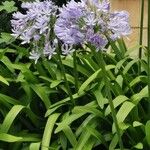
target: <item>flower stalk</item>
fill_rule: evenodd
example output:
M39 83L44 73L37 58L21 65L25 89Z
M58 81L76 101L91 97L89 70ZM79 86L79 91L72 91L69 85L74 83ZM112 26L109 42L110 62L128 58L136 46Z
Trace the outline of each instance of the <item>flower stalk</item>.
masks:
M118 137L120 149L121 150L125 149L123 148L123 144L121 136L121 134L118 122L116 115L116 113L112 99L111 90L110 91L111 87L111 84L107 76L107 72L105 67L105 63L104 61L102 52L100 50L99 55L99 61L102 71L104 79L107 89L108 97L109 105L111 110L112 116L115 126L116 129L116 133Z
M78 77L77 64L77 60L76 51L73 52L73 57L74 69L74 73L75 85L76 93L78 90L78 85L79 87L78 82Z
M73 106L75 106L75 102L72 95L71 89L70 89L68 81L66 75L64 66L62 62L61 55L61 49L59 46L56 48L59 62L60 67L63 75L66 87L66 88L68 92L68 94L72 103Z
M140 33L139 46L140 44L139 53L139 59L143 58L142 57L142 47L141 46L143 43L142 39L143 41L143 30L144 16L144 0L142 0L141 3L141 13L140 26ZM140 76L141 70L141 64L139 61L139 66L138 73Z

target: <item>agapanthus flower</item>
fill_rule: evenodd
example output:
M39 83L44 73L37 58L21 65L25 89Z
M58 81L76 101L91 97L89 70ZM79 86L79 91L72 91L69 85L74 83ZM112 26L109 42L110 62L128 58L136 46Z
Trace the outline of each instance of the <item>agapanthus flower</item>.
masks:
M41 55L39 52L39 51L32 50L30 53L29 59L31 59L35 61L35 65L36 64Z
M81 32L81 30L78 24L79 20L80 19L86 15L85 12L85 6L83 2L78 2L78 3L73 0L71 0L67 5L60 8L60 12L59 17L56 22L55 27L55 29L54 29L57 36L57 37L65 43L70 44L75 44L82 43L84 40L84 36L85 36L83 32Z
M88 39L86 40L96 47L96 51L100 51L99 50L104 48L108 42L107 38L104 36L97 33L98 34L92 34L94 35L90 34Z
M56 49L57 43L55 39L54 42L50 43L52 42L47 42L45 45L43 52L44 55L49 57L47 58L50 59L51 59L53 55L57 54L56 53Z
M76 2L72 0L65 5L59 9L59 15L56 15L57 7L49 0L41 2L37 0L34 2L27 2L22 4L22 8L26 9L26 13L23 14L19 12L13 13L13 20L11 20L13 36L22 40L22 44L29 43L33 43L33 49L30 55L30 59L34 59L36 63L38 59L43 56L50 58L56 53L56 43L51 38L51 33L53 34L52 30L54 25L54 32L57 37L63 42L62 48L62 54L66 55L71 54L74 50L73 45L81 44L86 44L90 43L95 47L97 51L99 50L103 50L107 44L109 39L115 40L123 36L127 36L131 33L131 29L129 23L129 14L125 11L120 11L110 12L110 4L109 0L81 0L80 2ZM51 26L53 19L57 17L56 23Z
M110 11L110 4L109 0L84 0L89 7L96 10L100 12L105 12L105 13Z
M52 39L50 39L50 30L51 18L54 16L56 16L57 8L53 3L53 2L49 0L41 2L38 0L34 1L36 2L26 2L21 5L26 11L24 14L19 12L17 12L13 14L13 18L11 21L13 36L22 40L21 44L31 43L33 44L33 49L35 49L37 50L36 51L34 50L30 53L30 59L34 59L36 61L36 63L40 56L48 56L50 59L50 55L45 55L45 51L41 53L41 49L45 50L45 47L50 48L49 43L52 42ZM51 57L54 52L51 51ZM37 48L39 44L39 46L41 47ZM35 44L36 46L36 48L34 46ZM39 53L38 51L39 49L40 51Z
M72 44L68 44L64 43L65 44L62 44L61 48L63 56L64 55L68 55L72 54L75 50L74 48L73 50L73 45Z
M120 38L120 37L129 35L131 33L131 29L129 23L129 13L125 11L116 11L113 13L111 13L110 18L110 20L108 24L108 27L112 32L111 38L115 40L118 38Z
M96 50L101 49L102 49L106 46L108 42L107 38L114 40L123 36L128 35L131 33L131 29L129 23L129 16L127 12L125 11L110 12L110 4L109 0L81 0L80 2L76 2L72 0L69 2L61 8L60 9L60 13L56 22L54 30L57 37L64 43L73 45L76 44L80 44L89 43L96 47Z
M45 33L46 34L48 27L49 29L49 24L51 20L50 19L51 15L54 15L56 11L56 5L55 7L51 1L48 1L40 2L37 0L37 1L32 3L30 2L24 3L22 4L22 8L24 8L27 10L25 14L23 14L19 12L14 13L13 16L13 20L11 20L11 24L13 28L12 29L13 33L12 35L16 36L14 37L18 37L22 36L22 41L24 40L23 44L30 42L27 40L25 35L30 36L30 39L29 37L27 38L31 40L35 37L33 36L38 34L40 35ZM27 32L31 31L31 28L33 32L30 34ZM24 36L26 38L24 39L23 38Z

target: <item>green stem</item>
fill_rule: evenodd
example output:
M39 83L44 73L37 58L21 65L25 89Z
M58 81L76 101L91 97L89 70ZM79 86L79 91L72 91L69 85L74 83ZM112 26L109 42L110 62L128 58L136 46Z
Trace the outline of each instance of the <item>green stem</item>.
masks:
M114 53L115 53L118 60L119 60L123 59L123 55L120 51L118 47L116 46L115 42L108 38L109 41L111 46L114 51Z
M139 53L139 59L143 58L142 57L142 49L141 45L143 44L142 39L143 41L143 30L144 16L144 0L142 0L141 7L141 17L140 21L141 19L140 24L140 33L139 46L140 44ZM142 74L141 73L141 64L139 60L139 64L138 75Z
M68 81L65 73L65 69L63 63L62 64L61 54L60 50L61 50L58 46L57 51L59 62L59 63L62 73L64 77L65 85L66 83L66 88L68 92L68 94L72 103L73 106L75 106L75 102L73 98L72 93L70 89Z
M99 52L99 63L101 67L102 71L106 86L107 87L108 99L110 107L112 113L112 117L115 125L116 131L119 141L120 150L121 150L125 149L123 147L123 143L121 137L120 129L119 128L118 121L116 115L116 113L112 99L111 90L110 92L111 86L111 84L107 76L107 72L105 67L105 63L103 57L102 52Z
M79 88L78 83L78 75L77 66L77 62L76 51L73 52L73 57L74 69L74 73L75 85L76 93L78 90L78 86Z
M148 42L147 46L148 44L147 48L148 52L148 58L147 56L148 62L148 89L149 101L150 99L150 0L148 0Z

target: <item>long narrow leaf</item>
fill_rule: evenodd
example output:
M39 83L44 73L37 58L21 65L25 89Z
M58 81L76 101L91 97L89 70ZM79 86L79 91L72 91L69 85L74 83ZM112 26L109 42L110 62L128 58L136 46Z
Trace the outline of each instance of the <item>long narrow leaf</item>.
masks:
M0 131L4 133L7 133L13 122L22 109L26 107L23 106L21 105L15 105L15 107L14 105L10 111L9 111L4 120L0 128Z
M49 117L46 124L44 131L43 138L42 139L42 143L41 150L49 150L50 140L51 142L52 133L55 123L58 118L60 114L56 113L54 114L53 114L50 116Z
M5 84L8 85L9 85L9 83L4 77L0 75L0 81Z
M9 142L21 142L19 141L23 139L24 138L15 136L8 134L4 133L0 133L0 141Z

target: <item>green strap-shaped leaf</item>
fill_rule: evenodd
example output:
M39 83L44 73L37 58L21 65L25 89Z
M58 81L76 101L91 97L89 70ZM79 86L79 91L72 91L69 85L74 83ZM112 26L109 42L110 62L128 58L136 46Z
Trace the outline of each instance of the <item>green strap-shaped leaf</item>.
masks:
M43 136L42 141L42 143L41 150L49 150L49 147L51 139L53 128L55 124L55 123L58 118L60 114L56 113L51 115L50 115L48 119L45 127Z
M101 83L98 89L97 89L93 92L96 98L97 102L101 109L103 109L105 104L109 103L108 102L108 101L103 95L101 91L104 86L104 83L101 82Z
M133 147L137 149L142 149L143 150L143 144L142 143L138 143Z
M66 150L67 148L67 140L66 136L62 131L59 135L60 145L61 143L62 150Z
M23 132L23 134L19 133L18 136L23 138L19 141L26 142L37 142L41 141L41 135L37 134L33 134L27 133L24 134Z
M59 105L66 104L69 100L70 102L70 97L68 97L64 99L59 101L54 104L49 107L52 108L53 108ZM83 93L81 93L79 94L77 93L72 95L74 100L75 100L81 97L82 95L83 97Z
M145 126L145 131L147 143L150 145L150 120L148 121L147 122Z
M134 102L132 103L138 104L140 100L144 98L144 97L148 97L148 86L145 86L139 93L135 94L131 97L131 100Z
M1 100L4 104L7 103L15 105L20 104L20 102L13 98L6 95L0 93L0 102Z
M12 62L8 59L9 58L5 56L4 55L0 61L2 61L5 66L6 66L13 74L15 70L14 69L12 66Z
M84 128L81 135L80 136L77 143L74 147L74 150L82 150L84 146L85 146L87 142L90 138L91 137L91 133L85 128ZM98 124L98 122L97 121L93 121L91 125L90 126L90 127L95 128Z
M129 127L129 126L125 124L121 124L123 123L125 119L131 111L135 106L136 105L131 102L127 101L125 101L122 105L117 113L117 116L116 114L118 122L120 126L120 128L125 129ZM113 123L112 132L115 133L116 131L116 129Z
M132 66L133 64L139 61L139 59L135 59L133 60L129 62L128 62L123 71L123 74L126 74Z
M9 85L8 81L3 77L0 75L0 81L5 84L8 85Z
M122 88L123 82L123 77L120 75L119 74L116 78L116 81L121 88Z
M78 71L84 75L88 77L89 75L90 77L91 72L90 74L89 70L86 69L82 66L77 64L77 71ZM73 60L69 59L65 59L61 61L63 62L62 63L67 66L73 68L74 67L73 62Z
M45 87L40 86L42 85L34 84L35 85L32 84L30 85L31 87L35 92L41 99L45 105L46 108L48 109L50 106L51 105L50 100L46 92Z
M101 133L94 128L91 127L87 125L85 128L87 129L90 134L91 132L91 136L92 135L100 141L100 143L102 143L106 148L107 150L108 148L108 146L104 137Z
M25 106L19 105L15 105L15 107L14 105L10 111L9 111L4 120L0 128L0 131L4 133L7 133L13 122L22 109L26 107Z
M144 125L142 123L138 121L134 121L133 123L133 127L138 127Z
M81 149L84 150L92 150L92 148L93 148L95 143L97 142L94 137L90 137L83 148Z
M83 130L90 121L94 118L95 118L95 115L92 114L88 116L81 124L76 131L76 133L75 133L77 137L81 134Z
M78 114L79 113L83 113L83 112L87 113L91 113L95 115L96 116L102 117L103 118L104 117L102 112L94 107L92 106L76 106L73 110L72 112Z
M40 150L40 144L42 143L38 142L36 143L31 143L29 147L29 150Z
M113 100L114 108L118 107L119 105L128 100L128 98L127 97L123 95L120 95L118 96ZM105 116L109 115L111 113L110 106L108 106L105 111Z
M0 133L0 141L9 142L18 142L24 138L20 137L19 137L8 134L4 133Z
M123 65L123 64L128 58L127 57L125 58L120 60L116 65L115 69L115 73L119 73L118 72Z
M59 123L58 122L58 127L56 128L55 133L57 133L61 131L68 125L69 125L74 121L86 114L88 112L81 112L83 113L72 114L63 120L63 122Z
M71 129L68 125L62 129L64 130L63 131L66 136L71 144L72 146L73 148L75 144L76 146L77 142L76 137L74 133L73 133Z
M138 76L130 82L130 85L131 87L138 83L142 81L142 79L145 79L146 81L147 77L148 76Z
M97 78L98 75L101 71L101 69L98 70L93 74L83 83L79 89L78 93L81 94L79 93L83 93L90 83ZM115 68L115 66L113 65L108 65L107 67L106 65L106 70L109 70Z
M50 115L62 106L66 104L61 104L53 108L48 109L45 115L45 117L48 117Z
M88 70L93 72L94 70L94 72L99 69L99 66L91 59L92 58L88 56L86 57L87 56L84 57L83 55L79 57L83 62L86 68L88 68L90 69Z
M60 80L53 80L50 85L50 88L55 88L57 86L62 82L64 81Z
M127 101L126 102L125 101L119 110L117 114L117 119L119 123L123 122L128 115L135 106L136 105L131 102Z
M116 133L113 138L112 140L111 138L111 142L109 146L109 150L115 150L115 148L118 142L118 137Z
M11 34L6 32L2 32L0 36L0 45L1 43L5 43L9 44L14 41L14 37L12 36L11 35ZM0 10L2 7L3 6L0 6Z
M138 76L135 78L129 83L130 87L135 86L135 85L141 83L139 82L144 82L141 80L145 79L143 80L147 80L147 76ZM125 93L131 89L128 87L127 86L124 90L124 94Z

